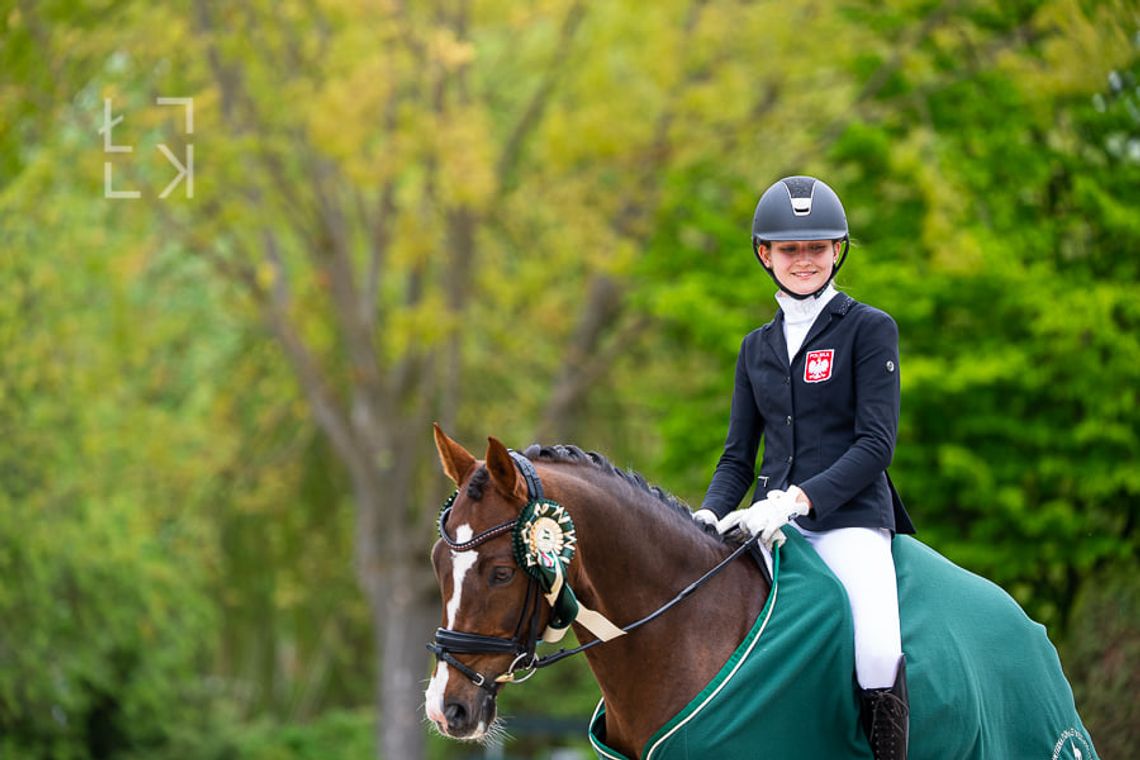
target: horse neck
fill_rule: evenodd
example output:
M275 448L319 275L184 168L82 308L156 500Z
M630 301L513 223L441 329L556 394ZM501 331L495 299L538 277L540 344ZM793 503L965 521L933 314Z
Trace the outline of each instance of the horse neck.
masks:
M634 757L652 733L688 703L716 674L748 630L762 606L768 590L752 560L745 558L730 563L723 571L680 604L642 628L587 651L586 656L607 704L607 732L610 745ZM699 531L668 507L620 482L610 491L597 478L578 485L571 508L578 535L578 552L570 579L580 602L605 616L621 628L654 612L731 553L731 548ZM581 641L593 640L594 635L576 625L574 630Z
M578 529L579 549L584 584L597 595L597 603L619 615L629 616L631 611L647 613L658 607L730 553L730 547L703 534L664 504L655 503L652 496L635 493L631 499L591 493L593 497L580 505L586 523Z

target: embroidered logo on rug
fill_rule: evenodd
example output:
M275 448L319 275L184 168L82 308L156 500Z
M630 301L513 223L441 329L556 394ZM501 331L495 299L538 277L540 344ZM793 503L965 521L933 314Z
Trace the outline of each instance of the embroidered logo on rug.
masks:
M1084 734L1074 727L1070 727L1063 732L1054 746L1051 760L1092 760L1094 756L1093 751Z
M830 379L832 373L834 349L808 351L805 360L804 382L809 383L818 383Z

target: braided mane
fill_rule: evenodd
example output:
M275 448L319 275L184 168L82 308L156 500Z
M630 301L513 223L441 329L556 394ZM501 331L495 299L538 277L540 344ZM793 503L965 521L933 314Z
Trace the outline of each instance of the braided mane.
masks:
M618 478L628 485L645 493L687 519L691 519L691 509L682 501L657 486L649 484L641 474L631 470L624 470L614 465L603 455L594 451L587 452L574 445L564 445L542 446L538 444L533 444L524 450L522 454L532 461L556 463L589 464L601 473Z
M630 488L649 497L646 501L667 507L669 512L682 519L693 531L722 543L739 544L744 534L719 535L710 527L703 527L692 521L692 510L686 503L659 487L648 483L642 475L632 470L618 468L603 455L594 451L585 451L576 446L559 444L550 446L532 444L521 452L527 459L536 462L562 464L585 465L602 475L615 478ZM486 467L480 466L470 479L467 486L468 497L476 501L481 500L490 480Z

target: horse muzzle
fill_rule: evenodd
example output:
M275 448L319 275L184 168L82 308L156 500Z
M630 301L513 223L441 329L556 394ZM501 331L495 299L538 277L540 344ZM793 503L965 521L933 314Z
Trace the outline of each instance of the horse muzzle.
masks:
M441 733L449 738L464 741L480 741L485 737L496 716L496 701L494 695L480 689L466 695L456 693L452 694L442 693L433 698L431 685L429 686L426 705L427 715Z

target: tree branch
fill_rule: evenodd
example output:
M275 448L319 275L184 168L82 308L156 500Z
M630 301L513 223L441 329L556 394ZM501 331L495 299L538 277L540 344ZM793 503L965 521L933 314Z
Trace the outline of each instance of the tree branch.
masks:
M567 361L563 366L563 374L555 385L535 434L534 441L551 441L566 440L574 437L574 422L582 418L582 407L591 390L602 380L633 342L641 337L649 321L647 317L639 316L627 322L603 348L599 348L600 339L596 337L584 340L580 345L571 346L576 361Z
M609 366L593 363L590 373L583 373L582 368L588 358L598 355L598 349L608 330L619 321L624 309L624 289L607 274L596 274L588 286L587 304L581 313L570 348L567 352L556 380L554 390L543 414L540 430L556 433L564 430L573 410L578 408L594 383ZM675 84L655 125L652 140L643 152L642 171L633 191L611 220L611 226L619 236L643 243L651 230L642 222L651 216L652 210L659 201L661 183L657 168L664 164L672 150L669 139L669 128L674 117L674 110L686 88L700 76L694 73L682 78ZM695 30L708 0L694 0L685 19L684 35L687 39Z
M266 303L266 315L272 329L294 369L313 410L318 423L328 436L341 457L352 467L368 467L367 462L363 462L350 427L331 386L325 378L314 355L304 343L288 315L291 299L284 262L275 236L270 229L262 229L262 240L265 259L272 269L273 280Z
M375 216L368 213L363 195L358 191L354 192L357 214L366 231L368 242L368 256L357 303L358 317L360 321L371 325L371 329L375 330L381 321L381 313L378 305L380 280L391 239L391 221L396 214L394 181L387 181L380 192L377 211Z
M909 27L906 39L891 46L892 54L886 61L882 63L865 83L854 99L852 109L843 116L836 119L824 130L819 139L819 146L828 146L835 142L853 121L866 118L864 110L867 104L871 102L887 84L892 76L902 67L906 54L927 39L936 28L948 19L953 17L957 9L961 4L961 0L949 0L938 5L923 20L917 27Z
M273 281L267 292L252 267L228 262L217 254L212 257L215 266L237 278L257 300L268 323L294 369L319 426L329 437L338 453L350 468L366 467L348 422L348 417L312 351L307 347L289 316L291 298L286 267L277 236L268 228L262 228L260 243L265 261L273 275ZM240 112L252 123L258 123L256 107L242 90L239 70L225 65L215 43L211 41L206 52L209 65L221 90L223 120L236 135L249 132L248 124L241 120ZM284 181L285 170L274 157L262 150L263 162L279 182L286 198L300 208L300 203L286 191L290 183ZM206 0L195 0L196 23L208 37L215 29ZM244 193L256 209L263 205L258 189L250 187ZM298 234L305 238L305 226L298 221Z
M571 6L563 20L556 50L543 78L511 132L499 160L496 174L499 193L504 194L512 188L517 167L521 159L524 142L540 123L559 79L566 69L565 62L575 34L586 14L584 1L576 0Z

